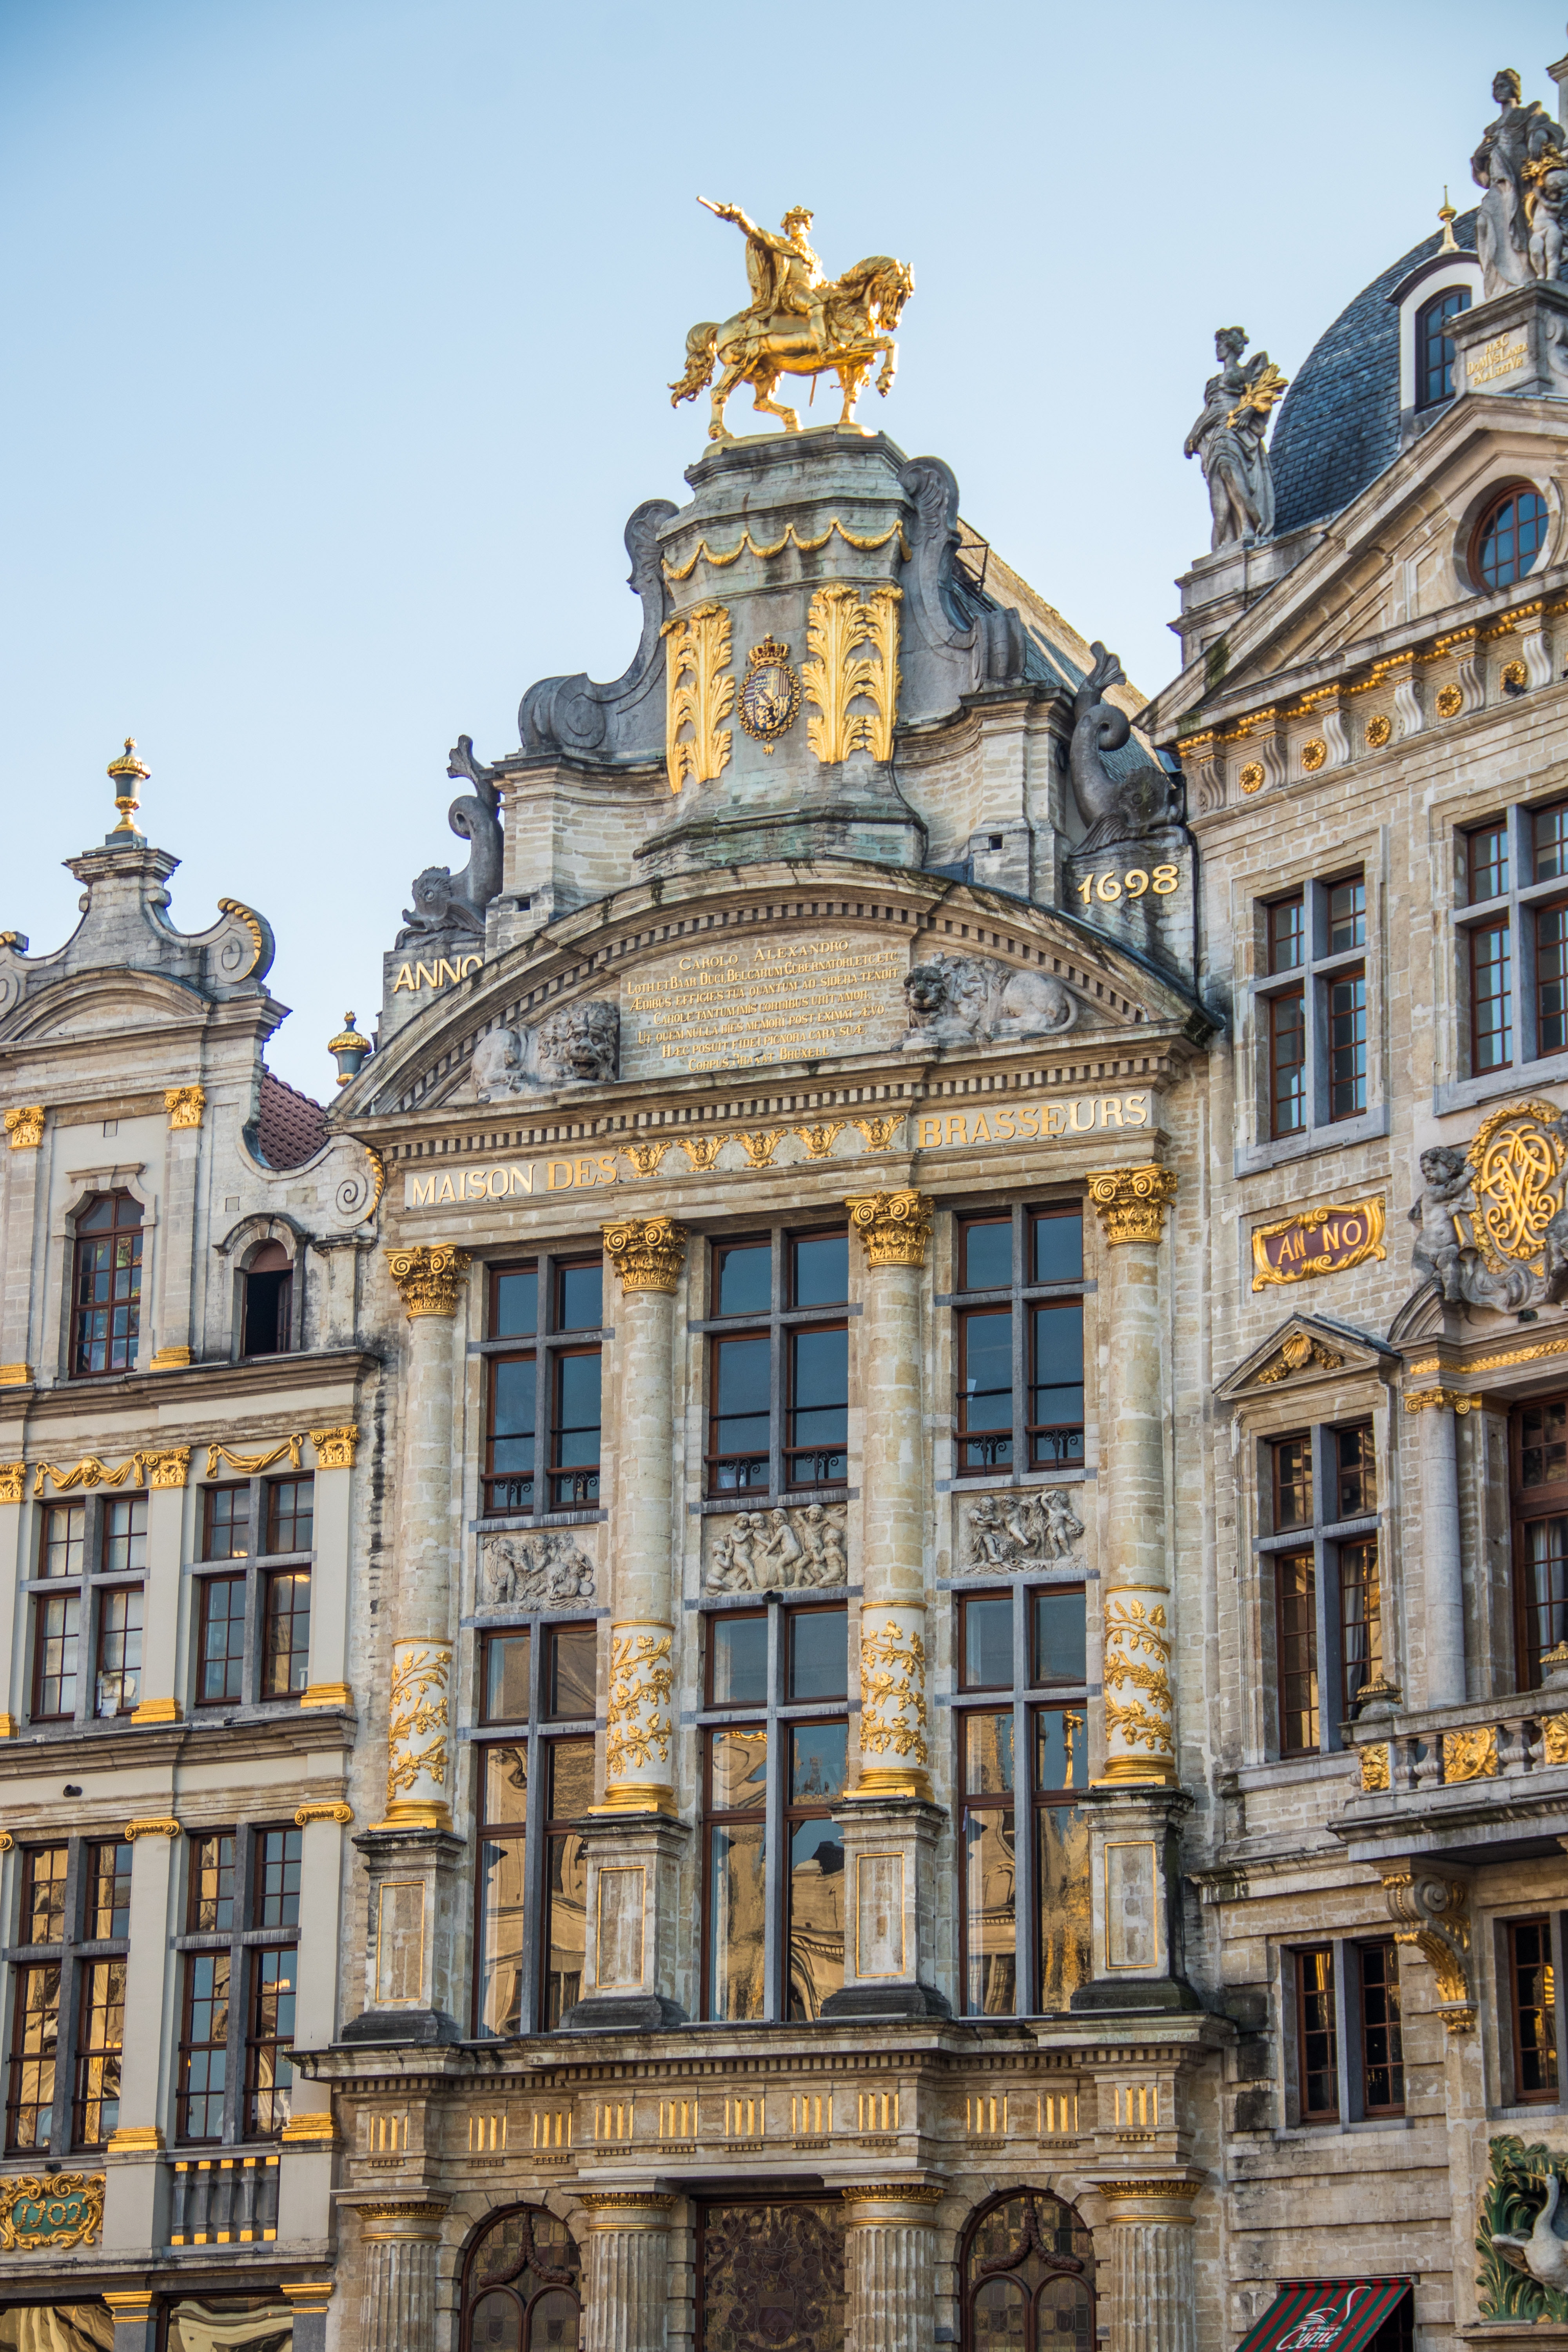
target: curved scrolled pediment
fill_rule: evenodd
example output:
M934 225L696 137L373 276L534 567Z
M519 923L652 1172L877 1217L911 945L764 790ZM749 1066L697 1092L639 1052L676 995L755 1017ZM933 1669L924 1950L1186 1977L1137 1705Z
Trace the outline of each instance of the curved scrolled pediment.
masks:
M342 1120L437 1108L521 1107L562 1118L580 1118L579 1102L626 1104L676 1082L809 1069L817 1078L892 1054L909 1069L1047 1051L1100 1064L1137 1039L1142 1052L1158 1052L1157 1038L1201 1044L1214 1024L1179 986L1075 918L968 886L849 864L830 868L774 866L697 879L679 901L643 887L568 917L464 980L395 1034L334 1107Z

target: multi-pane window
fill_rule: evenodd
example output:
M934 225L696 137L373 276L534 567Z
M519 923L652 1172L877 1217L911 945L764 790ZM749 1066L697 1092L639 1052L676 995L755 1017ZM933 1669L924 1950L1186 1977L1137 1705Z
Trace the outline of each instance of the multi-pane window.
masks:
M175 1940L183 1957L182 2018L176 2076L176 2137L184 2143L217 2144L277 2137L291 2113L293 2042L303 1835L297 1827L200 1832L187 1842L185 1932Z
M1256 1544L1266 1588L1272 1591L1276 1707L1279 1753L1289 1755L1336 1748L1341 1724L1354 1718L1363 1686L1384 1674L1382 1586L1375 1444L1370 1420L1300 1431L1267 1443L1261 1464L1265 1531Z
M1396 1947L1391 1938L1359 1944L1355 1949L1359 1994L1361 2107L1365 2117L1403 2115L1405 2103L1401 1999Z
M1064 2011L1091 1972L1088 1811L1078 1800L1089 1785L1085 1588L1065 1584L1031 1586L1018 1580L1005 1590L965 1594L957 1603L958 1693L953 1710L959 1785L960 1973L963 2014L994 2015Z
M126 1192L118 1191L93 1198L75 1218L69 1363L72 1378L102 1377L132 1370L139 1339L142 1256L142 1206Z
M1338 2029L1333 1947L1327 1945L1293 1952L1299 2107L1302 2123L1334 2122L1340 2117Z
M706 1616L704 1706L700 1718L703 1761L703 2017L730 2022L814 2019L843 1984L845 1958L844 1858L832 1814L844 1797L847 1772L848 1669L847 1612L843 1606L769 1602Z
M1008 1208L956 1220L953 1306L957 1387L956 1468L959 1476L1080 1466L1084 1459L1085 1393L1083 1300L1085 1293L1081 1204Z
M577 1826L593 1804L597 1636L594 1622L551 1623L539 1618L484 1635L480 1659L480 1727L473 1756L478 1833L473 2006L476 2036L510 2036L555 2029L581 1997L585 1948L586 1850Z
M1559 2077L1556 1973L1551 1917L1543 1916L1505 1923L1503 1935L1508 2000L1512 2039L1513 2097L1519 2103L1556 2103Z
M1469 309L1472 295L1468 287L1452 287L1442 289L1418 310L1415 328L1415 408L1421 411L1446 403L1454 396L1456 350L1450 328L1454 319Z
M1538 1688L1543 1678L1543 1659L1568 1636L1568 1397L1559 1394L1516 1408L1510 1426L1518 1684L1522 1688Z
M5 2127L6 2150L63 2156L70 2150L102 2147L118 2124L132 1849L127 1841L75 1840L25 1850L21 1857L19 1909L12 1960L13 2005Z
M551 1257L490 1269L489 1286L486 1430L482 1507L490 1516L537 1515L598 1507L601 1446L602 1259L594 1257Z
M297 1698L308 1688L314 1485L309 1473L205 1487L201 1496L201 1557L195 1580L195 1704L202 1708Z
M1468 1076L1482 1076L1568 1051L1568 800L1536 808L1515 807L1459 836L1461 974L1467 995Z
M842 1488L847 1478L849 1257L847 1228L796 1234L780 1228L710 1244L707 1319L698 1327L706 1336L708 1391L706 1489L710 1496L741 1493L762 1498L806 1489Z
M1498 589L1513 584L1529 573L1545 546L1550 530L1548 508L1538 491L1516 486L1495 497L1478 520L1471 541L1470 569L1477 582L1483 589Z
M35 1721L80 1721L132 1715L140 1698L147 1514L146 1493L132 1490L80 1503L50 1503L40 1514L36 1576L30 1581L33 1638L31 1715Z
M1278 1140L1305 1134L1315 1127L1361 1117L1369 1108L1366 885L1357 872L1307 885L1262 907L1262 977L1258 982L1258 1033L1263 1051L1264 1122L1268 1138Z

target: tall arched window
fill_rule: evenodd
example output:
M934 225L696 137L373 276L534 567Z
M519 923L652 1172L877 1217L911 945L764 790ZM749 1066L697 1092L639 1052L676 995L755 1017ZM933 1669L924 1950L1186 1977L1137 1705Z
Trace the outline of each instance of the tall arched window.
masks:
M139 1335L142 1263L142 1206L128 1192L119 1191L92 1197L76 1217L69 1368L73 1379L125 1372L132 1368Z
M1455 345L1448 327L1453 319L1469 309L1472 298L1468 287L1451 287L1439 291L1418 311L1415 323L1415 405L1418 411L1445 403L1454 397Z
M1095 2342L1094 2260L1091 2235L1071 2206L1043 2191L1019 2189L1002 2194L976 2210L966 2230L963 2260L963 2352L1091 2352Z
M247 1357L288 1351L290 1344L292 1266L284 1245L274 1240L264 1243L251 1258L243 1275L241 1354Z
M461 2352L576 2352L581 2341L581 2261L574 2242L564 2226L543 2208L519 2205L494 2216L470 2245L465 2261Z

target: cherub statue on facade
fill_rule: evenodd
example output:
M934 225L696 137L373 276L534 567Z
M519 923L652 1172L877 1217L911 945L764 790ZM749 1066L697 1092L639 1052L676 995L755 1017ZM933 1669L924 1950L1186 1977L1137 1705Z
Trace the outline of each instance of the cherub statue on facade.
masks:
M1478 1257L1472 1245L1462 1243L1457 1219L1465 1210L1474 1211L1471 1173L1466 1151L1457 1147L1437 1145L1422 1151L1419 1163L1425 1187L1407 1214L1419 1230L1413 1249L1413 1265L1418 1275L1435 1283L1446 1303L1462 1304L1467 1297L1465 1259Z

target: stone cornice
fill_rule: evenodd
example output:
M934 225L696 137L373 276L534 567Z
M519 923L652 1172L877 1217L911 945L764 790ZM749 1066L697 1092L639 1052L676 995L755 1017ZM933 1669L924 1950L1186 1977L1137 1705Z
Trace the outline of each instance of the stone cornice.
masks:
M240 1362L202 1363L159 1371L0 1391L0 1423L28 1422L30 1447L46 1451L56 1430L69 1430L71 1445L93 1452L91 1438L80 1433L100 1421L113 1427L112 1444L117 1451L130 1450L135 1431L123 1421L127 1412L144 1412L150 1442L162 1448L175 1443L206 1442L206 1422L192 1434L174 1417L177 1409L221 1404L235 1415L254 1416L260 1400L307 1391L336 1389L343 1392L342 1412L351 1417L354 1384L382 1367L380 1356L357 1349L289 1353ZM321 1404L321 1416L339 1413L339 1406ZM8 1449L19 1442L8 1433L3 1444Z

